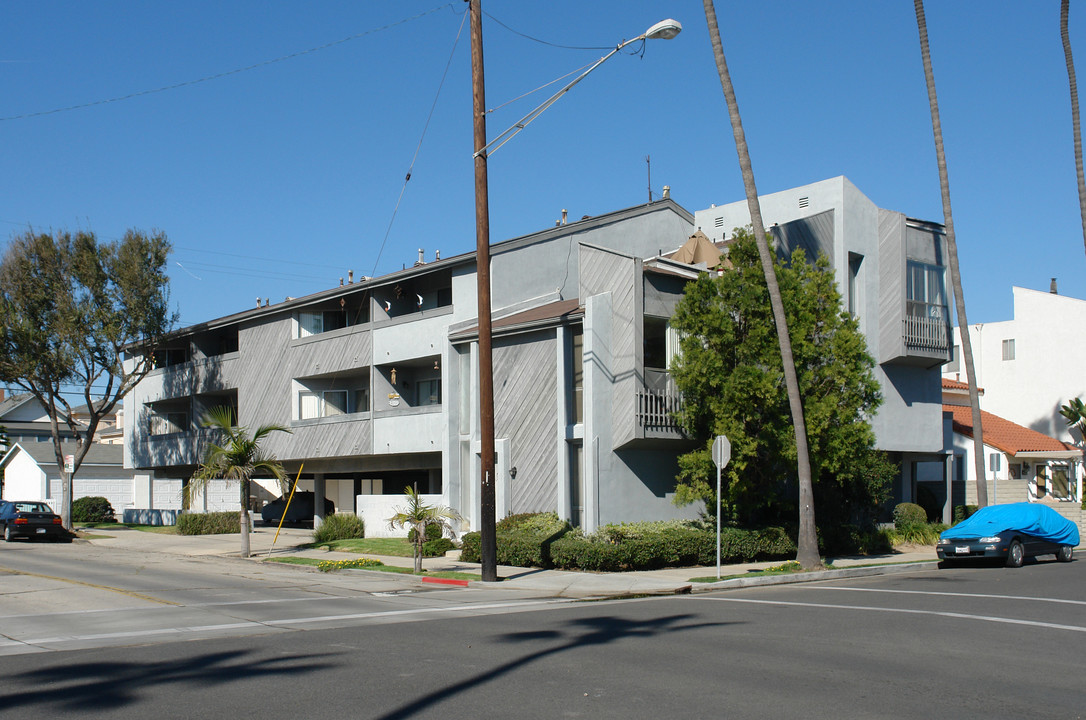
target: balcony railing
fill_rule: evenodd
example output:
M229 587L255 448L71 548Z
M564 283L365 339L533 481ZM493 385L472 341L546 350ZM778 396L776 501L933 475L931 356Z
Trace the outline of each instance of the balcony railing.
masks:
M681 430L674 418L674 414L681 408L682 400L681 395L662 390L646 390L637 391L637 414L639 426L646 429L661 430Z
M949 328L945 320L941 317L906 316L903 320L903 334L906 348L940 352L946 352L950 349Z

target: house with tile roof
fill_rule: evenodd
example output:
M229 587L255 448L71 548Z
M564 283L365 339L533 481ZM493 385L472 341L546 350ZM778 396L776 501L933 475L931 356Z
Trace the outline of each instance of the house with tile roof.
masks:
M1070 429L1059 411L1061 405L1077 397L1086 398L1086 379L1081 360L1086 351L1082 328L1086 326L1086 301L1058 294L1056 279L1052 279L1048 292L1013 286L1013 318L1009 320L969 325L969 330L978 385L985 387L984 408L990 412L1051 437L1081 445L1083 439L1078 431ZM960 362L960 328L955 328L953 361L943 366L943 378L961 381L966 379L965 368Z
M983 409L981 416L988 497L991 504L1028 501L1048 504L1069 519L1082 525L1081 503L1083 475L1083 451L1071 444L1019 424ZM943 396L944 432L948 454L953 457L945 481L929 473L920 482L934 495L940 499L946 496L946 484L950 485L953 505L976 504L973 421L968 399L968 386L960 381L943 379Z

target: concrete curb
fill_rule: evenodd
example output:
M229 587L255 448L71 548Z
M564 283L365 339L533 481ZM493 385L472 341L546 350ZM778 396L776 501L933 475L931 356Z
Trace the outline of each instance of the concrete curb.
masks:
M919 562L833 569L803 573L745 578L734 578L711 583L694 583L694 593L762 586L789 584L827 580L895 574L919 570L929 570L938 568L938 561Z

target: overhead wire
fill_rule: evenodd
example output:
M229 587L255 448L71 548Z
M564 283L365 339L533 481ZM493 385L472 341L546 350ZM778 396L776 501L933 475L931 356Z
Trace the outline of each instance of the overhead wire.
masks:
M47 110L0 117L1 122L37 117L113 103L191 86L215 80L293 59L330 48L356 39L387 30L421 18L447 8L454 8L452 2L386 25L310 48L249 65L195 79L146 90L138 91L119 96Z
M374 263L373 269L370 273L371 277L376 275L378 265L389 236L413 170L444 85L464 28L468 14L464 10L461 23L444 71L422 131L391 216Z

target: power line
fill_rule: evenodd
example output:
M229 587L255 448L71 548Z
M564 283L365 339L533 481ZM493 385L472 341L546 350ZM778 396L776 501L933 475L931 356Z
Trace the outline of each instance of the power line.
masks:
M454 6L450 3L380 27L356 34L315 47L238 68L191 80L146 90L139 91L120 96L52 109L4 117L0 117L0 122L31 118L103 105L191 86L215 80L282 62L320 51L366 36L387 30L392 28Z

